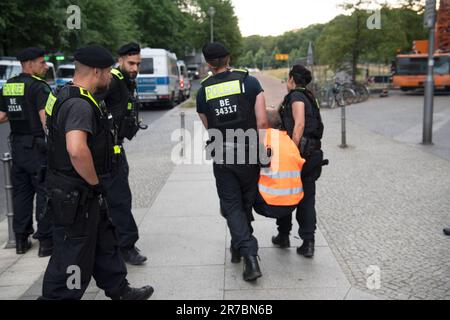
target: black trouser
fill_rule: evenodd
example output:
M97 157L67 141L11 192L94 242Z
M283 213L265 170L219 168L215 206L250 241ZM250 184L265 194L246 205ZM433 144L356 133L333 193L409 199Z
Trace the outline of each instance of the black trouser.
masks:
M266 203L260 192L258 192L256 198L255 202L254 207L255 212L265 217L279 219L287 217L292 218L292 213L298 206L280 206L270 205Z
M117 172L113 175L104 179L104 182L107 189L107 195L108 211L116 230L120 248L125 249L130 249L134 247L139 237L136 223L132 213L132 195L129 184L129 167L124 149L122 147L122 152L118 165Z
M243 256L250 255L257 255L258 251L258 246L257 239L252 235L253 231L251 224L252 219L253 221L252 208L256 197L259 165L238 165L214 164L213 166L217 190L220 201L221 211L227 222L231 235L231 245L234 249L239 251Z
M70 212L62 210L61 215L57 219L58 213L53 213L55 222L53 235L54 245L54 251L46 270L43 283L43 299L81 299L93 275L98 287L104 290L106 295L111 298L120 296L128 283L126 279L127 271L125 264L119 252L116 240L114 228L109 219L106 204L98 196L90 199L82 208L78 208L75 220L72 224L62 223L60 219L66 219ZM79 286L77 288L77 275L80 276Z
M45 175L46 155L43 145L38 145L34 136L16 135L11 135L12 163L13 205L14 212L13 221L13 228L17 238L25 238L34 233L33 224L33 201L36 194L36 203L35 212L37 224L37 231L35 237L40 240L49 239L52 235L52 226L50 218L44 214L45 203L46 199L46 192L44 180Z
M299 225L299 235L302 240L314 240L316 225L315 195L316 191L316 184L315 179L308 180L303 178L304 197L297 207L296 214L296 219ZM292 228L292 214L277 220L278 229L279 233L285 234L289 234Z

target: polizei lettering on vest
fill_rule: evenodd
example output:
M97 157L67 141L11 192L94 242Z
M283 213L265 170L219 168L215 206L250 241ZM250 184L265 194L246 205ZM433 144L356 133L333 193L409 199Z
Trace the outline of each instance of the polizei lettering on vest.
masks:
M235 80L218 84L206 87L205 89L206 95L206 101L207 101L233 95L240 94L241 92L240 80Z
M207 317L208 317L211 307L192 307L188 306L185 304L184 303L182 307L177 307L177 312L176 310L177 315L203 315L205 319Z

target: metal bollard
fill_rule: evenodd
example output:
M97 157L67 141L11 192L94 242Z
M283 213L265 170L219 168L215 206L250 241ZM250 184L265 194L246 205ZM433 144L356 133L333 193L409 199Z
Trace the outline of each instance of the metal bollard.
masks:
M182 112L180 114L181 127L181 131L182 133L180 137L180 142L182 143L182 147L180 153L180 157L183 158L185 153L185 114L186 113Z
M346 137L346 113L345 106L341 107L341 143L340 147L342 148L346 148L348 147Z
M8 230L8 241L6 245L5 244L5 249L15 248L16 246L15 235L13 231L13 218L14 214L13 209L13 188L11 176L12 158L11 153L4 153L2 160L4 168L5 182L5 187L7 208Z

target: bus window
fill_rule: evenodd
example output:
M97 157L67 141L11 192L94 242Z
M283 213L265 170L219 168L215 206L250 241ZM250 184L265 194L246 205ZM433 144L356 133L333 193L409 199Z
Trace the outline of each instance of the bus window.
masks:
M419 58L413 57L415 58L398 58L397 63L397 75L425 75L427 72L427 58Z
M435 65L434 72L441 75L448 74L446 75L450 74L450 57L440 56L442 57L436 57L435 60Z

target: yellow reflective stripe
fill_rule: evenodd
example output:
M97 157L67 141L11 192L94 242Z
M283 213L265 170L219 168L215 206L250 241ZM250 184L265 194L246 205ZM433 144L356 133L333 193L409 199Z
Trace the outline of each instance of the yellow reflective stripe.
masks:
M25 84L23 83L5 83L3 87L3 96L24 96L25 90Z
M121 154L121 150L120 146L116 145L114 147L114 154Z
M34 75L32 75L32 79L33 78L40 81L46 81L44 79Z
M80 87L80 94L87 97L100 109L98 102L96 101L89 91L86 90Z
M117 69L111 69L111 73L116 76L121 80L125 79L124 78L124 77L121 72Z
M206 87L205 89L206 97L206 101L207 101L233 95L240 94L241 94L241 88L240 81L238 80L233 80L235 81L231 81L218 84Z
M212 72L208 72L208 76L204 78L201 82L202 83L211 77L212 77L213 73L212 75Z
M50 93L47 100L45 108L45 111L47 115L52 116L53 108L57 100L57 98L51 93Z
M133 109L133 105L130 101L127 106L128 110L132 110Z
M249 71L245 69L232 69L229 71L234 72L241 72L246 73Z

